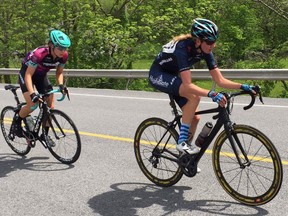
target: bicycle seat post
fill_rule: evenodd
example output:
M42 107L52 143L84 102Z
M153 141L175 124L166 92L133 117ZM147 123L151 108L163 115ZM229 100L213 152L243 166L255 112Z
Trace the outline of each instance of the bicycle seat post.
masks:
M18 98L17 92L16 92L19 87L11 86L8 87L4 89L9 90L13 93L15 101L16 101L17 105L21 104L20 103L19 96Z
M170 103L169 103L172 109L172 113L176 116L180 116L179 115L175 102L175 101L173 97L173 95L169 94Z

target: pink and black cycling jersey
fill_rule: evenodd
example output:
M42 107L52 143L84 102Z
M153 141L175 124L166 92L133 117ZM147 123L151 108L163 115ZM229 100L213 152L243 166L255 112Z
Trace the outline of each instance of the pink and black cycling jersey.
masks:
M50 69L54 69L60 66L60 67L64 67L68 59L68 53L66 50L63 54L63 58L56 57L54 60L50 49L48 46L41 46L43 47L39 47L32 51L28 53L22 63L22 66L20 70L19 77L19 82L22 92L24 93L28 91L25 81L25 76L28 66L33 67L35 68L35 72L33 73L32 80L33 85L35 85L38 92L41 93L45 93L46 90L52 90L52 85L51 85L49 80L47 74L50 70Z
M28 53L22 63L21 73L22 72L26 71L26 70L28 66L30 66L36 68L35 72L34 72L33 76L42 77L46 76L46 74L51 70L49 69L54 69L58 67L59 66L64 67L68 59L68 53L69 52L65 51L62 58L56 57L54 60L50 49L48 46L41 46L43 47L39 47L32 51Z

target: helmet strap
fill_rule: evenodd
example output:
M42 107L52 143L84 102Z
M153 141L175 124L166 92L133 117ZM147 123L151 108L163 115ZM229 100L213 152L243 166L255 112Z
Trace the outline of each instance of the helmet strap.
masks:
M53 58L57 58L58 57L55 52L55 48L56 49L54 45L53 44L51 48L50 46L50 50L52 57L53 55ZM54 56L55 56L56 57L54 57Z
M194 47L198 50L196 51L200 50L202 54L203 52L202 47L201 46L203 42L202 40L198 38L199 42L200 40L200 45L196 47L197 46ZM194 44L196 45L196 43Z

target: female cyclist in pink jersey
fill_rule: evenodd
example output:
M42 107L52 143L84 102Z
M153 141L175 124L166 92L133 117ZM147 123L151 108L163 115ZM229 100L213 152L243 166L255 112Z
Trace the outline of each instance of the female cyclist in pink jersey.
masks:
M39 97L35 90L34 85L36 88L37 92L42 94L53 89L48 78L47 73L52 69L56 68L56 81L62 91L64 92L65 88L63 84L63 70L66 63L68 59L68 54L67 50L70 46L71 42L69 38L66 34L59 30L52 30L49 35L50 36L49 41L47 46L41 46L28 53L22 63L22 66L19 73L19 83L24 97L26 101L27 105L22 107L18 114L15 117L15 123L13 127L14 132L17 136L22 137L23 133L21 125L21 121L35 109L37 108L37 104ZM47 101L49 107L54 108L54 97L52 93Z

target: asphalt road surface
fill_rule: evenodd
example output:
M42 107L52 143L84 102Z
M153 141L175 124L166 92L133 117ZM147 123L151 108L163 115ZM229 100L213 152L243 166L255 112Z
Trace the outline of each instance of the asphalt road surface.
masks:
M21 157L15 154L8 146L0 132L0 216L17 215L57 216L102 215L106 216L123 215L127 216L138 215L243 215L251 216L262 215L287 215L288 209L287 201L288 193L287 185L288 145L288 114L288 99L264 98L264 106L258 100L255 106L247 111L243 111L243 106L250 101L248 97L242 97L236 101L232 115L233 121L253 126L265 133L273 142L277 148L283 161L284 177L282 187L278 195L270 202L264 205L256 207L245 206L233 200L220 186L214 174L211 160L211 154L205 154L199 165L203 171L193 178L184 177L174 186L167 188L161 188L154 185L143 175L138 166L134 155L133 140L136 128L146 118L156 116L172 121L171 109L168 103L168 97L162 93L154 93L135 91L124 91L70 88L71 101L56 102L56 108L62 110L72 118L81 134L82 144L82 150L79 160L71 166L60 164L39 142L26 157ZM4 85L0 83L0 109L7 105L14 105L14 100L11 93L4 90ZM199 108L207 108L216 106L209 98L203 98ZM208 115L202 117L198 131L212 117Z

